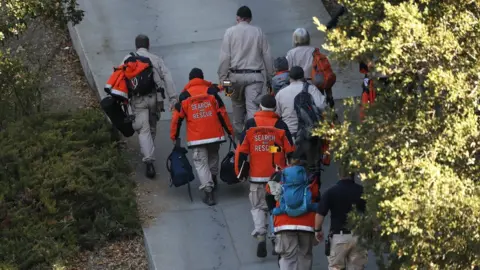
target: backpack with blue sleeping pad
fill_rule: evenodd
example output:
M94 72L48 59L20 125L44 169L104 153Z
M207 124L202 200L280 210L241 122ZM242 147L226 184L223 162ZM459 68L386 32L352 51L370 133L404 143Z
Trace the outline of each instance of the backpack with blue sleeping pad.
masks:
M310 188L310 178L305 168L299 165L288 167L282 170L280 182L282 186L282 192L279 207L274 208L272 212L273 215L277 215L286 214L292 217L297 217L310 212L315 212L317 208L317 203L312 203L312 194Z

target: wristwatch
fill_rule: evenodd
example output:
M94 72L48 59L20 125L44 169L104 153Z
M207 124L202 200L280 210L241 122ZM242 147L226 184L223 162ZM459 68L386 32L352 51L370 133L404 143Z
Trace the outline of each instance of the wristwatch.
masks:
M314 229L314 232L321 232L323 230L321 229Z

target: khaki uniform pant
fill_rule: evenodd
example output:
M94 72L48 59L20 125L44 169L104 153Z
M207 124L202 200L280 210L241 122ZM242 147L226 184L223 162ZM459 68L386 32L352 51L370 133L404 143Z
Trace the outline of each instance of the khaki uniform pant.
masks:
M234 73L229 75L232 85L234 91L231 97L233 112L233 127L237 136L242 132L246 120L253 118L255 112L259 110L260 99L267 91L264 81L264 75L261 73L256 73L236 74Z
M140 147L143 157L142 162L152 162L155 160L154 153L155 148L154 143L156 132L157 119L156 98L156 94L151 94L144 96L136 96L132 97L131 101L131 105L132 111L135 117L133 124L133 128L138 134Z
M364 270L368 259L368 255L367 250L357 245L358 237L351 234L333 234L331 241L331 249L330 256L328 256L329 270L338 270L342 269L353 270Z
M279 263L280 267L280 270L311 270L312 268L313 257L312 252L314 240L314 234L310 232L296 231L286 231L280 232L276 235L275 247L275 251L280 255L280 259Z
M201 184L200 186L200 190L211 191L214 184L212 179L212 175L218 175L219 159L219 148L220 144L207 144L209 145L204 145L193 148L193 162L195 167Z
M252 216L254 224L254 229L251 236L266 235L267 231L268 223L268 207L265 198L266 192L265 188L266 184L262 184L250 183L250 189L249 198L252 206L251 211Z

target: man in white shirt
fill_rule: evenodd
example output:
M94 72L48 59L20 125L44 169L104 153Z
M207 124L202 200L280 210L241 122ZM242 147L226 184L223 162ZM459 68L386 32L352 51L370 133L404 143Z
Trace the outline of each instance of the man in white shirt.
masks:
M276 112L287 125L295 141L297 136L298 126L298 119L294 104L295 97L303 90L305 81L303 69L299 66L295 66L290 69L290 85L282 89L276 96L277 107ZM314 167L319 158L319 151L315 151L319 148L318 140L303 143L300 145L296 142L299 151L304 151L306 156L307 162L309 166ZM324 95L313 85L309 84L308 88L308 92L312 97L314 103L320 110L324 110L326 106L326 100Z
M297 115L295 111L294 104L294 100L296 96L302 91L305 80L304 79L304 72L302 68L298 66L295 66L290 69L290 85L286 87L279 91L276 97L277 105L276 111L287 125L294 138L298 129L298 120ZM324 110L326 105L325 101L325 97L314 85L309 85L308 91L311 95L313 99L314 103L319 109Z

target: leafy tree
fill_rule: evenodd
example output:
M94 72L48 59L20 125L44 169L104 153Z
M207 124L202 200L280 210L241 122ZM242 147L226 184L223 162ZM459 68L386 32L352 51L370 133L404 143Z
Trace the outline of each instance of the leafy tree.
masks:
M78 5L76 0L4 0L0 0L0 41L6 38L20 34L27 27L27 23L32 19L41 17L43 22L48 22L64 24L71 22L74 24L78 24L83 18L84 12L78 8Z
M328 32L325 48L333 53L331 57L341 62L367 60L373 61L375 72L387 75L389 79L385 85L376 80L378 95L375 104L367 108L365 121L361 123L348 119L334 131L333 136L337 159L348 163L351 170L359 173L365 188L365 198L367 202L367 213L362 216L351 216L356 232L378 254L380 267L391 269L470 269L480 263L480 122L478 114L480 95L479 85L480 67L480 1L459 0L339 0L349 12L340 18L337 28ZM326 30L314 17L321 31Z
M8 50L0 50L0 130L5 127L7 122L13 121L23 116L27 116L39 112L41 100L42 84L43 80L42 75L42 70L36 71L23 60L21 53L12 53ZM78 5L76 0L45 0L41 1L35 0L0 0L0 42L21 34L26 29L29 22L40 23L50 23L60 26L66 26L67 22L71 22L75 24L79 23L83 17L83 11L78 9ZM39 18L42 20L33 20Z

